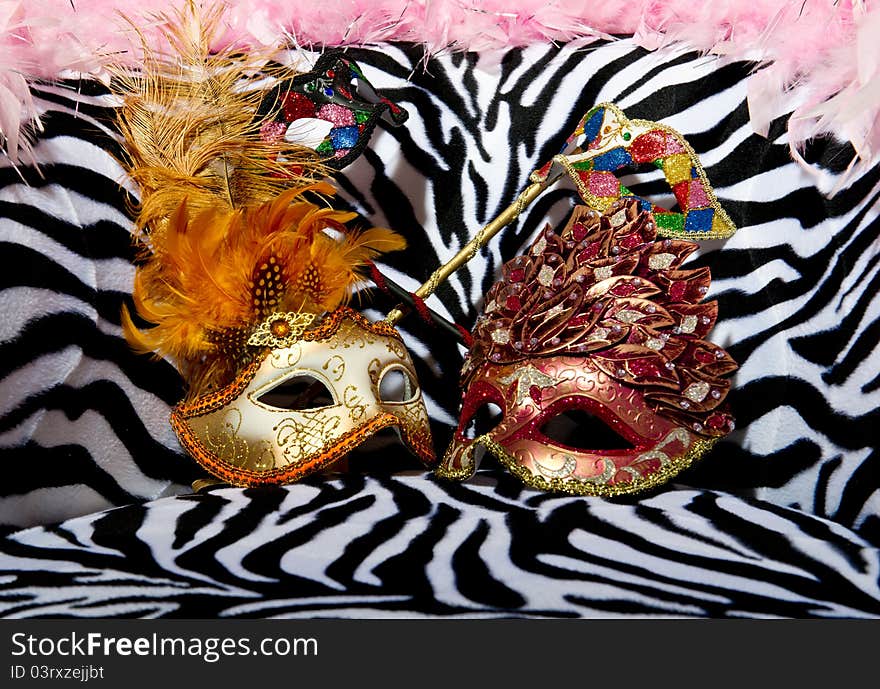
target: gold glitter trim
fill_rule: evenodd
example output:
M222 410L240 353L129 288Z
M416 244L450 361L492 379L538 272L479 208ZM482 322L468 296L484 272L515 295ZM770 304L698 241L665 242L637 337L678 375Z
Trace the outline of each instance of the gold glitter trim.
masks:
M445 464L442 463L437 466L433 473L439 478L451 480L462 481L471 478L474 474L476 470L475 467L470 468L454 469L446 468Z
M483 446L513 474L528 486L542 491L566 493L571 495L613 497L646 491L667 482L699 460L714 446L718 439L713 438L696 440L688 451L680 457L672 459L657 471L629 482L612 484L600 484L557 478L547 479L532 472L521 465L487 434L476 438L471 447L478 444ZM441 464L433 473L440 478L456 480L466 479L473 475L473 471L447 469Z
M660 253L649 256L648 263L649 268L655 271L668 270L676 258L676 254L666 253Z

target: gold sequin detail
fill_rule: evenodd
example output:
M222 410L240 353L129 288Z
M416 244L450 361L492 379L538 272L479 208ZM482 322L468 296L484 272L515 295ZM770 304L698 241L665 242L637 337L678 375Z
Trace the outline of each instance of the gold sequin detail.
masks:
M626 211L623 209L611 215L610 220L611 226L615 228L621 226L627 219L626 215Z
M495 343L500 344L507 344L510 340L510 334L508 330L502 329L495 329L491 334L491 338Z
M639 311L633 310L628 310L624 309L615 314L615 318L626 323L634 323L645 317L645 315Z
M666 177L670 185L674 185L691 178L691 171L692 163L690 157L685 153L669 155L663 162L663 169Z
M700 382L694 383L690 385L683 391L683 395L693 402L698 403L702 402L707 396L710 390L710 384L701 380Z
M602 266L594 269L594 273L596 281L607 279L613 276L613 266Z
M642 477L635 478L631 481L606 484L587 482L562 478L546 478L535 474L527 468L521 465L487 434L473 440L474 445L482 445L511 472L525 484L537 490L559 492L582 496L591 496L614 497L644 491L667 482L704 456L716 442L715 438L696 440L688 451L680 457L672 459L657 471ZM434 473L441 478L460 480L470 477L473 473L460 469L446 468L445 462L440 464Z
M693 315L688 315L683 318L680 327L682 332L687 334L693 333L696 328L697 324L697 316Z
M676 257L674 254L668 253L660 253L651 255L648 260L648 264L651 269L657 271L669 269Z
M554 270L550 266L544 265L540 270L538 274L537 279L538 283L546 287L551 285L553 278L554 274Z

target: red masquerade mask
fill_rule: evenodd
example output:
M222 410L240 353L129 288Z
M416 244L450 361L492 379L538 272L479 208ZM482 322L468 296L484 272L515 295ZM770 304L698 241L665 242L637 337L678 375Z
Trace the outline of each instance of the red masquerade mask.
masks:
M487 450L530 486L579 494L615 495L646 489L668 480L704 454L718 438L733 430L733 420L723 404L730 385L725 377L738 367L725 351L704 339L716 322L716 302L700 303L710 286L709 269L679 270L679 266L698 246L692 242L668 239L658 241L655 219L632 199L616 201L604 214L578 206L560 234L547 227L525 253L504 265L502 279L487 292L485 311L473 330L474 343L462 369L463 401L460 425L436 473L447 478L467 478L473 474L483 452ZM465 431L487 404L498 405L503 417L494 429L470 440ZM587 419L590 430L576 437ZM575 434L562 432L567 422Z

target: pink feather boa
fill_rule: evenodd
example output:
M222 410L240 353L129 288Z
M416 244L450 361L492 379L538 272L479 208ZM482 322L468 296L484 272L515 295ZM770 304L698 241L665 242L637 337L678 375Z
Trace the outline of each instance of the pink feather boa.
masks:
M673 44L734 59L754 60L760 65L748 83L751 120L756 131L766 133L770 120L790 112L789 137L794 157L806 139L830 132L855 147L854 171L880 161L880 0L627 0L517 0L322 0L318 2L293 2L289 0L227 0L225 42L241 45L366 45L395 41L421 42L431 54L448 50L499 51L532 43L614 35L632 35L638 44L655 51ZM181 0L39 0L0 0L0 140L14 163L28 147L19 132L39 122L27 89L28 79L53 78L70 72L102 77L105 63L119 60L136 66L140 58L137 38L119 16L123 12L153 39L156 13L179 7Z

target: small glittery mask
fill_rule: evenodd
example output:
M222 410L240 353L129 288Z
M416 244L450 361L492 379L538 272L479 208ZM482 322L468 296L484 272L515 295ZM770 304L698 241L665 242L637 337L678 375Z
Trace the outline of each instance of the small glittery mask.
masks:
M378 93L362 72L357 63L340 52L336 51L322 54L312 70L281 82L266 95L260 110L262 116L274 111L275 117L263 124L264 137L279 137L308 146L324 157L326 166L335 170L341 170L359 156L380 118L392 126L401 126L408 118L408 113L400 106Z
M614 495L639 491L662 483L687 467L734 427L724 402L730 383L725 377L737 368L728 353L705 339L718 317L716 302L701 303L711 282L708 267L682 271L681 264L698 245L678 239L657 240L656 216L640 209L638 199L614 201L604 214L579 205L561 232L546 228L525 253L504 265L502 278L487 292L484 314L478 319L462 373L463 398L460 423L436 473L442 477L462 479L472 476L486 450L530 486L579 494ZM467 432L484 409L494 404L502 411L496 427L472 439Z
M406 447L430 467L435 461L427 413L411 360L396 329L384 323L372 323L347 307L341 307L325 317L316 327L311 327L312 314L276 313L267 318L251 335L248 345L259 352L227 387L177 405L172 412L172 424L183 446L210 473L233 485L291 483L331 465L379 431L393 426Z
M636 198L642 209L654 212L658 236L699 240L726 238L735 233L736 227L718 202L695 151L679 132L664 124L638 119L630 120L615 104L603 103L594 107L584 116L564 147L564 151L531 175L531 182L545 181L560 167L571 178L584 202L591 207L603 211L619 199ZM616 174L623 169L633 169L646 165L660 169L678 204L679 211L669 210L639 197L621 183Z

